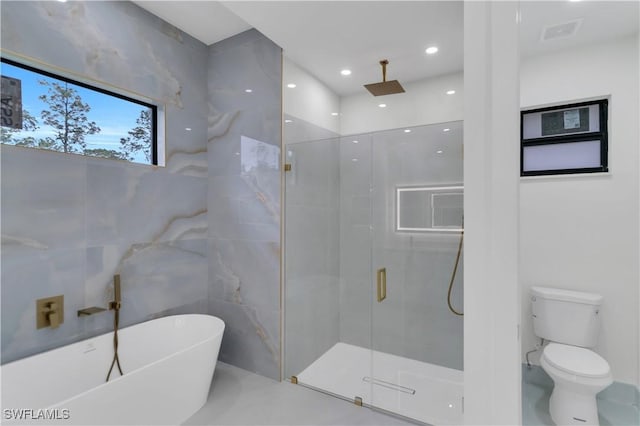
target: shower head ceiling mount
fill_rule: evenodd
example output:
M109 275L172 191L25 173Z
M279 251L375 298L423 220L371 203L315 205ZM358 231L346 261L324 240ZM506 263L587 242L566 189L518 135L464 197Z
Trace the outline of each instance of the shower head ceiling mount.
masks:
M390 61L384 59L379 62L382 68L383 81L378 83L373 83L365 85L364 86L372 95L376 96L380 96L401 93L406 92L401 85L397 80L386 81L386 67Z

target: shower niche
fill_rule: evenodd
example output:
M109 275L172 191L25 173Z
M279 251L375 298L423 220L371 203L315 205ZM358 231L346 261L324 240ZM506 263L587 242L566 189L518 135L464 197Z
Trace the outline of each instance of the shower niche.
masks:
M463 320L449 309L448 300L457 311L463 311L463 261L461 257L453 283L451 279L461 243L463 203L462 121L412 127L410 132L399 129L347 136L336 136L304 141L294 140L286 135L318 134L313 129L285 128L286 158L291 167L285 174L285 275L284 292L285 314L285 346L283 376L305 386L372 408L430 424L461 424L463 387ZM290 123L300 127L313 125L293 118Z
M438 232L443 231L462 232L463 204L463 186L460 184L456 186L428 186L400 187L396 188L396 230L408 232Z

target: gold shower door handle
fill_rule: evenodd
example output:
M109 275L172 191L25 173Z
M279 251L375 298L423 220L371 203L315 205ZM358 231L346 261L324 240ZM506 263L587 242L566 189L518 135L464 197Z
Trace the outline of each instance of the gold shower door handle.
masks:
M386 268L382 268L377 270L377 301L382 302L386 297Z

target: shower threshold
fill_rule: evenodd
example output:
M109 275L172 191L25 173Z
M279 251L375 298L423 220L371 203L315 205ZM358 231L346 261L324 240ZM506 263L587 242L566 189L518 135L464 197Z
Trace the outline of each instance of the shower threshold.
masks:
M454 425L463 423L463 371L443 367L339 342L327 351L298 375L298 383L351 400L359 396L365 405L433 425Z

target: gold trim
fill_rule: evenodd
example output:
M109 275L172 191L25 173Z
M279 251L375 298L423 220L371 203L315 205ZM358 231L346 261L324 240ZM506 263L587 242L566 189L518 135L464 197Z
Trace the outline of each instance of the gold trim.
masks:
M379 303L386 299L387 292L386 291L386 268L382 268L377 270L377 300Z
M290 163L286 163L285 165L284 163L284 171L287 172L291 171L292 169L292 165Z
M354 396L354 404L357 406L362 407L363 405L363 401L361 397L356 396L355 398Z
M280 380L282 381L284 377L285 331L285 239L285 217L286 195L285 186L286 182L283 167L281 167L280 180L280 262L280 276L279 289L280 303L279 307L280 313L280 348L279 364ZM282 48L280 51L280 149L280 164L284 164L286 159L284 141L284 126L283 122L284 114L284 95L283 91L284 79L284 56Z
M298 384L298 378L295 376L291 376L290 380L292 384Z

